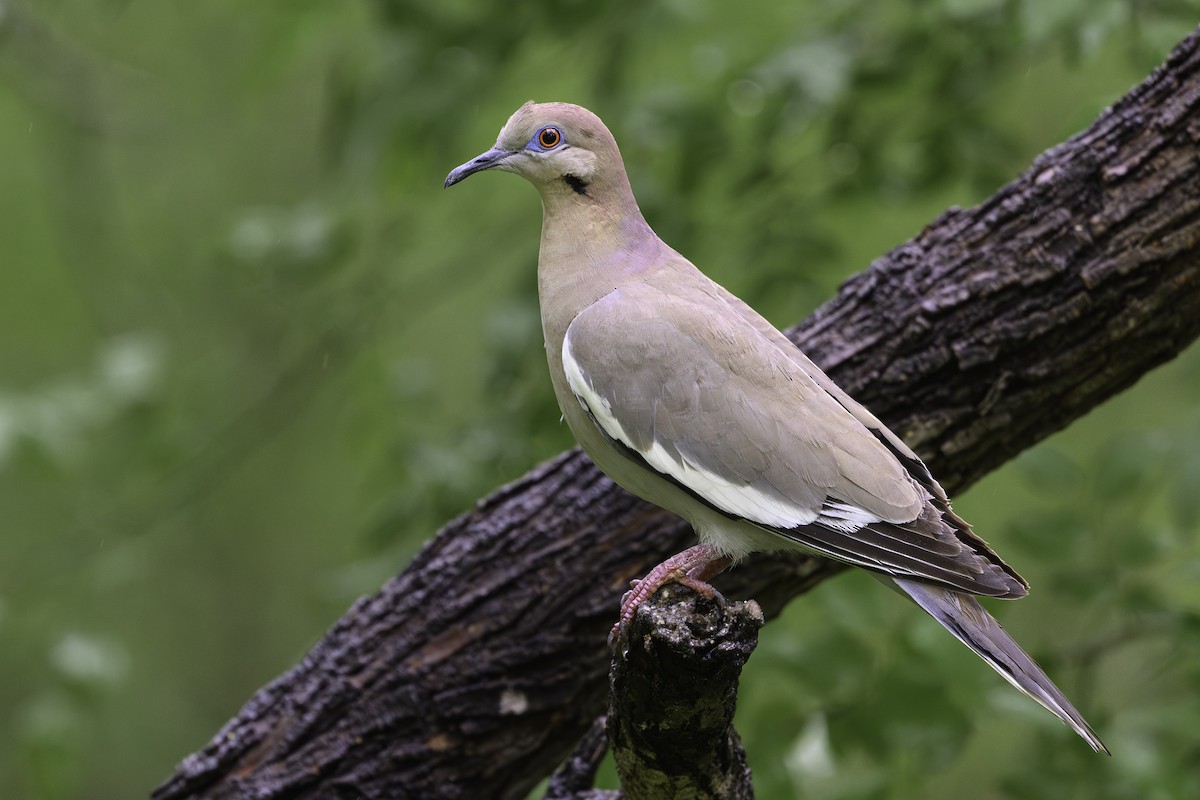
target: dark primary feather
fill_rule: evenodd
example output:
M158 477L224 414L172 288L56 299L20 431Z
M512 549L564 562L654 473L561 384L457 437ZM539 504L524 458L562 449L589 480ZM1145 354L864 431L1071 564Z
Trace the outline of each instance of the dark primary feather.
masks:
M904 577L933 582L957 591L1013 600L1027 594L1027 584L996 557L991 558L963 545L947 524L939 520L918 518L926 532L919 533L909 525L879 522L852 532L839 531L817 523L792 529L769 528L774 532L816 552L894 577ZM941 517L931 506L926 517Z

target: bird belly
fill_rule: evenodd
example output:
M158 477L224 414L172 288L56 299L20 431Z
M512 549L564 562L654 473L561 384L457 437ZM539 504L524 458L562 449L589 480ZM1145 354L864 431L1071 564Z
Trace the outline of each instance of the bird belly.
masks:
M736 561L753 552L786 549L801 549L790 539L718 510L666 476L651 467L636 453L605 436L574 397L559 398L564 418L583 450L602 472L625 490L683 518L690 524L700 541L712 545Z

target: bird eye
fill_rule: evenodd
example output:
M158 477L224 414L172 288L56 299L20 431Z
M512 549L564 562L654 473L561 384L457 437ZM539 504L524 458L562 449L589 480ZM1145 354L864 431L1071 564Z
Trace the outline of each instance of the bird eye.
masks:
M536 138L539 145L546 149L551 149L559 145L562 141L562 136L559 130L554 127L546 127L539 131Z

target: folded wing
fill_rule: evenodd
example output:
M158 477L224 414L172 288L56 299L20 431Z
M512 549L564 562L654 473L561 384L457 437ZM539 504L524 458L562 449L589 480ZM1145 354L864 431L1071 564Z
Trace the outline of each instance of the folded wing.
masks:
M881 424L841 392L789 342L743 304L736 314L713 315L711 291L703 284L681 287L677 281L668 292L649 282L620 287L579 314L568 329L561 354L569 385L598 428L643 468L652 470L720 513L765 528L815 552L885 574L934 582L964 592L1005 597L1023 596L1026 586L949 508L946 498L917 457Z

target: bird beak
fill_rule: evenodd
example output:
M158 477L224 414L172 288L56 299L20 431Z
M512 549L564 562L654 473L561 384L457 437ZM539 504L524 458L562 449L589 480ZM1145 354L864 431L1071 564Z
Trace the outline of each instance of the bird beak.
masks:
M452 170L446 178L444 186L448 188L471 175L497 166L514 153L514 151L500 148L493 148Z

